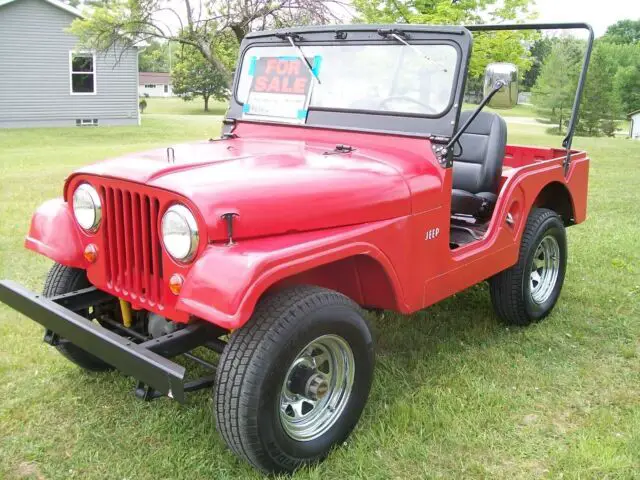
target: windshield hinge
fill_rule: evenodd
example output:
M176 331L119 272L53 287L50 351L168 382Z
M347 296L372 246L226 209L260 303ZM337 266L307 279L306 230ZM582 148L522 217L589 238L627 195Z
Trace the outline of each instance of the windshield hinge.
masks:
M275 34L275 38L276 37L282 40L287 40L290 38L295 41L299 41L303 39L302 38L300 34L292 32L285 32L283 33Z
M410 37L407 33L403 31L398 29L393 29L387 28L385 29L378 29L377 32L379 36L386 37L396 35L405 39L409 39Z
M449 150L446 145L440 145L433 143L432 146L432 150L439 164L444 168L448 168L452 166L452 159L450 154L449 156Z

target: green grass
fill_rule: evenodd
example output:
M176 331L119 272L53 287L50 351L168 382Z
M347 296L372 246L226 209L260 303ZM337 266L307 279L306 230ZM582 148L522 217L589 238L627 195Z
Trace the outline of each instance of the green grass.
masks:
M499 110L486 107L484 110L490 112L494 112L506 117L524 117L535 118L536 116L535 108L531 105L520 104L510 109L501 109ZM478 105L466 103L462 106L464 110L474 110Z
M224 115L227 108L227 102L222 102L210 99L208 112L204 112L204 102L202 98L198 97L190 101L186 101L178 97L149 97L145 98L147 105L143 117L148 114L171 114L194 115Z
M554 313L542 323L526 329L501 327L491 310L486 284L479 285L413 316L388 315L371 319L377 340L377 363L372 395L355 433L321 465L295 474L296 479L345 478L387 479L422 478L637 478L640 471L640 269L638 203L640 143L619 139L576 139L576 147L587 149L592 156L588 222L569 230L570 256L566 284ZM194 393L185 407L165 398L146 404L133 398L134 381L117 373L90 375L79 370L41 342L42 328L0 305L0 478L95 479L212 479L261 477L227 451L214 426L210 392ZM175 142L212 136L219 126L209 117L145 116L142 128L0 130L0 278L11 278L39 290L50 263L21 247L31 212L41 201L60 194L65 175L74 168L109 156ZM544 128L510 127L511 142L558 146L561 138L544 135Z

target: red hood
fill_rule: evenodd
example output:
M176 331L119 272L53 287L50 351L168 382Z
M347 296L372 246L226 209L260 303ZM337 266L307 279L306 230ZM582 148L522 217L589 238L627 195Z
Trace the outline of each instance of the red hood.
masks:
M167 162L167 149L163 148L107 160L81 169L76 174L95 175L131 181L174 192L188 198L197 206L207 223L210 241L226 239L226 231L219 217L225 212L239 213L234 229L236 238L270 235L327 228L375 221L408 215L411 211L410 191L405 180L406 168L411 162L407 155L417 157L415 153L403 152L403 161L398 164L390 148L358 147L352 153L334 153L335 144L310 140L258 138L254 137L185 144L172 146L176 162Z

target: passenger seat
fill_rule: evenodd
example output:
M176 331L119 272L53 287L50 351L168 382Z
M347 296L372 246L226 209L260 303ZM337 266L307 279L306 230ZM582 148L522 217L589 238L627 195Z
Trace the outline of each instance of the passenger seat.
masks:
M462 214L477 217L489 217L496 203L507 139L507 128L505 120L497 114L486 112L480 112L459 140L461 151L458 157L454 157L453 166L452 214ZM461 112L459 126L463 125L473 112Z

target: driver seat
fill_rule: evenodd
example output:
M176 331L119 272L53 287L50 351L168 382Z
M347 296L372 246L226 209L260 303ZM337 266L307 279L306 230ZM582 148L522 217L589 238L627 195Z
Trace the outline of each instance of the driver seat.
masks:
M461 136L459 141L461 149L460 156L454 156L453 167L452 214L470 215L476 217L489 217L497 200L498 187L501 176L507 138L507 128L505 120L497 114L481 111L468 128ZM463 125L474 112L469 111L460 113L459 125Z

